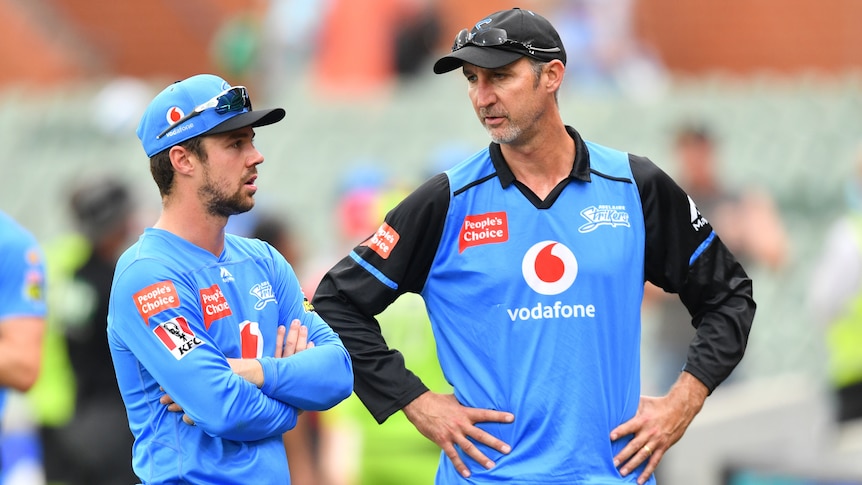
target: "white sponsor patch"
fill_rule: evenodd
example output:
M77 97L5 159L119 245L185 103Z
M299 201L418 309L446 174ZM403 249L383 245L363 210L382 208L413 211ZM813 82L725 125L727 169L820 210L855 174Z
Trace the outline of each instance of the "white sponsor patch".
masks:
M181 359L195 348L203 344L203 343L192 331L184 317L179 316L156 325L153 331L163 344L177 360Z

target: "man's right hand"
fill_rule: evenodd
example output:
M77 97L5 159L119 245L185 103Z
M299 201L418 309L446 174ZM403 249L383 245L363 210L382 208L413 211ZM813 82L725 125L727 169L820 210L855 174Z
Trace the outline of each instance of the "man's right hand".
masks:
M424 436L440 446L462 476L469 477L470 473L454 446L460 447L468 456L487 469L492 468L496 464L486 457L470 438L507 455L511 449L509 445L476 426L479 422L491 422L510 423L514 421L514 417L511 413L487 409L464 407L453 394L439 394L428 391L418 397L403 408L405 415Z
M287 357L314 347L314 343L307 340L308 329L298 319L294 319L288 329L284 326L279 326L276 337L276 346L274 357L278 358ZM256 359L227 358L227 360L233 372L249 382L255 384L258 388L262 387L264 379L262 367ZM183 408L166 394L160 397L160 403L166 406L170 412L183 412ZM193 420L183 413L183 421L190 425L194 425ZM301 413L302 409L297 411Z
M276 339L276 346L274 354L276 358L288 357L307 349L314 348L313 342L307 340L308 330L298 319L294 319L287 330L283 325L278 327ZM233 372L248 381L254 384L259 388L263 386L263 369L257 359L228 358L227 360Z

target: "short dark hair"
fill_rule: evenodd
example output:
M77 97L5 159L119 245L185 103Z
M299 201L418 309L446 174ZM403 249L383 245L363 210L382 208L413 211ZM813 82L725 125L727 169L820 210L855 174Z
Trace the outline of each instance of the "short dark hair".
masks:
M172 187L174 176L174 170L169 155L170 149L162 151L150 158L150 169L152 176L158 187L161 196L164 197L170 194ZM202 137L198 136L177 144L190 151L202 161L206 162L207 156L202 144Z

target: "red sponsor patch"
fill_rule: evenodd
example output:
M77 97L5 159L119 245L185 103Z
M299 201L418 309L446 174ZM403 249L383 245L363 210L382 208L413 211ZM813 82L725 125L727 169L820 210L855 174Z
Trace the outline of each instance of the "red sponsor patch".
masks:
M384 222L373 236L361 244L361 246L366 246L370 248L382 258L387 260L400 238L400 235L390 226Z
M232 315L231 309L219 285L215 284L208 288L200 290L200 296L201 306L203 314L205 327L208 331L213 322L219 319Z
M473 215L469 215L465 217L459 236L459 253L464 251L468 247L494 243L500 243L508 240L508 227L507 214L504 212L490 212L485 214Z
M133 295L134 302L144 322L149 326L149 319L153 316L169 308L178 308L180 305L180 299L173 282L169 280L165 280L151 285L144 288Z
M171 353L178 360L185 356L189 352L203 343L194 333L183 316L179 316L158 324L153 331L163 344Z
M253 322L246 320L240 324L241 348L241 358L248 359L260 358L263 354L263 337L260 331L258 322Z

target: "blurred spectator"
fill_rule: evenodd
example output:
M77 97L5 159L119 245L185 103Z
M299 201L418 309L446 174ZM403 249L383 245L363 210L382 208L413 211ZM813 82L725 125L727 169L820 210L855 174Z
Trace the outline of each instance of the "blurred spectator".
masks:
M87 180L74 188L69 200L77 231L47 246L46 255L51 278L49 331L44 342L43 373L30 395L39 422L45 471L48 482L72 485L109 485L138 483L129 460L133 440L114 374L105 334L110 288L117 259L136 233L136 205L131 190L123 183L111 177Z
M846 423L862 418L862 316L862 146L859 147L854 173L848 179L845 186L846 208L845 213L832 223L825 237L821 252L815 263L809 289L809 308L812 318L824 328L829 359L829 373L836 406L835 417L838 423Z
M777 271L787 261L788 243L784 226L772 200L764 191L758 189L732 190L722 185L715 136L704 124L686 123L675 132L674 149L679 171L677 180L728 247L748 271L754 265ZM643 307L650 312L657 325L655 341L660 350L652 355L661 356L656 368L662 369L652 381L656 389L647 389L651 392L665 392L676 379L686 360L685 350L696 332L691 324L692 318L682 303L651 284L646 284Z
M441 27L439 18L432 2L416 2L412 10L407 16L406 21L397 23L394 35L394 66L396 74L402 78L422 75L427 72L429 57L435 54Z
M305 74L308 65L317 50L323 14L329 7L330 0L270 0L262 23L261 58L258 64L260 71L260 82L265 89L265 97L270 98L286 91L285 87L293 85Z
M35 382L40 371L40 345L45 327L46 306L45 301L45 272L43 254L35 238L30 232L4 212L0 212L0 411L4 410L10 393L26 392ZM0 461L0 470L3 483L12 484L35 485L41 478L35 469L37 465L32 427L6 421L0 428Z
M573 77L572 87L583 89L618 91L634 99L649 100L663 94L668 89L669 77L661 60L635 34L633 18L635 5L635 0L550 0L549 11L568 53L567 74Z
M97 92L90 106L91 112L90 119L101 135L108 139L124 139L128 134L136 129L140 117L152 96L151 90L148 84L139 78L121 76L110 80Z
M292 485L322 485L319 451L319 433L318 412L306 411L298 416L296 426L282 436L288 461ZM302 252L299 243L287 221L274 215L257 211L247 237L259 239L268 243L281 253L291 265L302 283L303 279L301 270Z
M420 69L436 47L438 21L434 3L429 0L367 0L363 2L352 0L328 0L329 7L324 16L314 62L315 86L325 94L350 96L375 92L387 87L400 75L411 74Z
M257 13L242 12L225 21L216 33L210 47L214 64L220 72L224 72L227 77L238 80L241 84L248 85L253 84L257 64L263 60L259 59L261 44L261 22Z
M331 410L322 413L321 449L327 485L403 485L407 476L410 483L423 484L433 483L441 452L435 444L418 433L403 413L397 413L380 426L369 414L357 396L353 395ZM339 254L374 234L385 213L401 201L408 192L403 183L395 180L372 161L363 162L344 174L337 201L336 214L340 245L335 251ZM388 342L403 350L409 367L437 392L451 392L437 361L434 336L421 298L417 295L404 295L378 317ZM445 163L436 155L432 162L435 169ZM327 261L326 268L331 267L334 261Z

